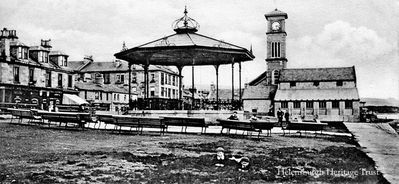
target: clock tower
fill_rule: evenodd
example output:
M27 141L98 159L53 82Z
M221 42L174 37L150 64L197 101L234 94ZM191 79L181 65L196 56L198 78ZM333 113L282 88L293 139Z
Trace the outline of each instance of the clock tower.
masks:
M287 14L277 9L264 15L267 21L268 26L266 34L267 40L267 54L266 58L267 66L267 83L273 85L277 85L279 76L281 70L286 68L287 63L286 52L286 38L287 34L285 31L285 21L288 17Z

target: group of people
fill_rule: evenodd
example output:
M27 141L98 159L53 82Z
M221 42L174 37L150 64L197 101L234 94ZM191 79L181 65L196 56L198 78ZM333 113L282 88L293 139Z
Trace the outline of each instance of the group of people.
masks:
M216 149L215 166L219 167L223 167L227 164L232 164L236 165L238 171L244 172L248 172L248 171L250 167L250 162L248 157L242 156L244 155L240 152L237 152L233 154L232 154L230 158L226 158L226 156L224 152L225 150L221 147L219 147Z
M285 112L280 109L282 108L279 108L277 112L278 123L282 126L283 126L283 118L285 118L285 122L288 123L290 122L289 117L290 119L290 115L287 109Z

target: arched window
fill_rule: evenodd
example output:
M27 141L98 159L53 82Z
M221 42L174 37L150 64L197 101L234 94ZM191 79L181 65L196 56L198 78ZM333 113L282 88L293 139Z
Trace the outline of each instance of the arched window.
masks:
M273 70L272 73L272 84L277 84L278 82L279 74L279 70Z

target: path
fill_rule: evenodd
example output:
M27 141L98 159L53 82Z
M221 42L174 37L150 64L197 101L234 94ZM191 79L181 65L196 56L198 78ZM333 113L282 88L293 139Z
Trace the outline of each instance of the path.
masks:
M367 155L375 161L376 165L378 171L382 172L383 176L391 183L399 183L399 137L397 133L386 123L344 123L348 129L354 136L357 141Z

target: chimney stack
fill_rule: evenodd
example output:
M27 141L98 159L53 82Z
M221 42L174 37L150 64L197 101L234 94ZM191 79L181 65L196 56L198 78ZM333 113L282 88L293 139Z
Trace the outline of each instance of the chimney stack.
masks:
M41 39L41 46L49 50L52 48L51 43L51 39L45 40Z

